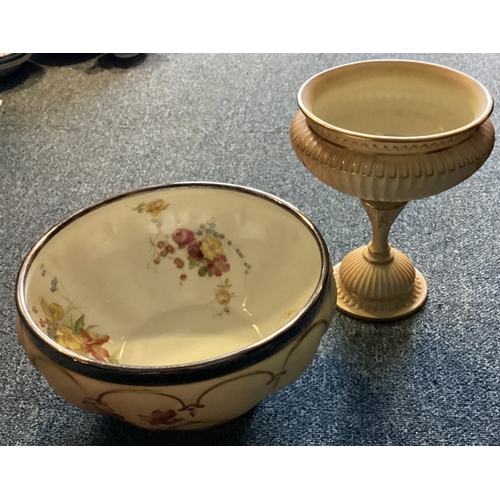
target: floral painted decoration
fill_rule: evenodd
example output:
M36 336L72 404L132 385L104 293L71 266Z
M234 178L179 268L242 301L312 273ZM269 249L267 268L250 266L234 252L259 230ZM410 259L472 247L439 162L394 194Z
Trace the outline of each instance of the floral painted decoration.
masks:
M228 253L230 249L242 261L245 275L249 273L251 265L246 262L243 253L222 233L218 231L214 221L203 223L195 230L182 227L169 234L162 233L162 214L170 205L163 200L159 199L146 203L141 203L133 209L139 213L147 213L158 229L157 235L149 241L152 255L150 264L157 266L163 261L169 261L179 273L179 282L181 286L195 270L198 277L217 278L220 282L215 286L211 302L223 306L217 316L231 313L229 304L235 296L229 276L232 270ZM108 349L110 336L96 332L97 325L87 325L85 315L75 301L69 298L62 283L42 264L40 268L41 276L47 280L48 295L39 298L40 310L33 304L32 311L40 327L58 344L90 359L114 363L118 363L116 353L111 355Z
M83 399L82 404L88 411L101 415L106 416L110 416L117 419L121 421L125 421L123 416L114 412L112 408L109 407L106 403L100 402L94 398L87 397Z
M92 359L114 363L118 362L115 356L111 356L105 346L110 340L110 336L100 334L95 331L96 325L86 325L85 316L76 303L67 296L62 283L45 268L43 263L40 268L42 277L51 279L48 287L50 293L57 297L48 300L44 297L39 298L41 312L36 306L32 306L32 311L38 318L38 324L48 335L60 345L80 354Z
M216 223L212 221L202 224L195 230L183 227L178 228L171 234L162 233L163 218L162 214L171 205L160 199L147 203L143 202L132 209L140 213L148 213L158 229L157 235L149 240L151 251L151 259L150 264L159 265L166 260L172 263L176 269L180 271L179 282L181 284L188 279L189 272L196 269L198 277L216 277L221 279L214 292L214 297L212 301L222 306L222 311L216 315L221 316L230 312L229 303L235 295L230 289L232 285L228 277L222 278L232 270L228 257L227 251L230 247L243 263L244 274L248 274L252 266L244 260L244 254L233 245L232 241L227 239L224 233L217 231Z
M164 411L158 409L153 411L152 411L150 415L140 415L140 419L147 421L150 425L161 426L168 426L182 421L185 419L177 417L177 413L171 409Z

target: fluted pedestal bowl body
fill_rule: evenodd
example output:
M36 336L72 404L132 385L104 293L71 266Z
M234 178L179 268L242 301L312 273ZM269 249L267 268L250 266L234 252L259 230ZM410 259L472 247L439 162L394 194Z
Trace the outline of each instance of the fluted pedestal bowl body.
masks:
M493 98L484 86L472 78L458 71L438 65L413 61L391 60L376 60L349 64L328 70L309 79L301 88L298 95L299 111L292 121L291 132L292 145L299 160L319 179L335 189L361 199L372 223L373 239L367 246L359 249L336 269L340 308L352 315L369 319L395 319L411 313L423 305L427 292L425 281L405 255L390 247L387 240L391 225L407 202L440 193L457 185L474 173L490 155L494 142L494 130L489 117L493 109Z

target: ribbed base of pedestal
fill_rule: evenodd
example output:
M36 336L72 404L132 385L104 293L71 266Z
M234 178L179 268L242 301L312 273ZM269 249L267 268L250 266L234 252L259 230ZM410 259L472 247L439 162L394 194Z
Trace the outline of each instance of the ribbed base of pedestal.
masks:
M353 317L360 319L374 321L387 321L399 319L408 316L420 309L424 304L427 297L427 284L422 274L416 268L413 288L402 296L381 300L371 300L363 299L347 291L343 286L339 271L341 263L334 266L334 274L337 286L337 306L339 310Z

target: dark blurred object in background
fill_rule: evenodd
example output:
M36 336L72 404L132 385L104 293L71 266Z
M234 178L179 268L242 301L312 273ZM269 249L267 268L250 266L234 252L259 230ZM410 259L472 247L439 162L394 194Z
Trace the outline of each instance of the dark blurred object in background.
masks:
M26 61L30 58L32 54L26 53L0 53L0 77L4 76L11 73L17 69Z

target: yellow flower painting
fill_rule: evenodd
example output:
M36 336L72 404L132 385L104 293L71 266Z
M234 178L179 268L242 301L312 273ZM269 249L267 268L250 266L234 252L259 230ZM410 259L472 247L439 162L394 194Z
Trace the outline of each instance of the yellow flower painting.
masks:
M47 300L44 296L39 297L40 311L33 305L31 309L38 318L37 323L48 335L60 345L90 359L115 363L118 361L110 354L105 346L110 340L110 336L100 334L95 331L96 325L86 325L85 316L73 300L68 297L61 282L46 269L42 263L41 270L42 277L47 279L47 293L54 297L57 297L57 301Z

